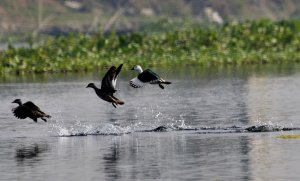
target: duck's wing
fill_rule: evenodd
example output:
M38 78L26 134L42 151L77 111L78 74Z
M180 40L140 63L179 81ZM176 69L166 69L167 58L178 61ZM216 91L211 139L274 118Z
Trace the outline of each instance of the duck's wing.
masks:
M30 101L27 102L23 104L24 107L28 107L29 109L32 113L34 115L38 117L48 116L47 115L47 114L42 111L41 110L41 109L32 102Z
M130 86L134 88L140 88L144 87L147 83L145 83L141 81L136 77L132 79L129 81Z
M120 65L119 66L116 70L114 74L114 76L112 80L112 84L115 90L116 86L116 84L118 76L122 68L123 64L122 64Z
M145 70L136 77L130 80L130 85L135 88L140 88L144 87L147 83L153 83L159 81L161 78L156 73L149 69L147 69Z
M13 109L12 110L13 113L15 117L20 119L24 119L30 116L31 112L30 108L29 110L28 107L24 106L19 106Z
M101 87L102 91L109 93L115 93L116 91L116 84L117 78L122 68L123 64L122 64L117 68L114 66L110 67L110 68L105 75L102 80Z
M149 69L147 69L145 70L141 73L139 74L137 78L141 81L145 83L149 83L155 81L160 80L159 74L158 76L156 73Z
M25 103L24 102L23 106L27 106L29 109L34 110L41 111L42 112L39 107L34 104L33 102L29 101Z

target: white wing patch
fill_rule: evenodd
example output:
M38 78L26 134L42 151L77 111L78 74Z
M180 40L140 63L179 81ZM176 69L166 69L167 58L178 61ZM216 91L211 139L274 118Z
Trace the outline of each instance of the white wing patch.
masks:
M131 86L135 88L141 88L145 86L146 84L142 82L136 77L134 78L129 81L130 85Z
M116 86L117 78L116 78L112 80L112 85L115 90Z

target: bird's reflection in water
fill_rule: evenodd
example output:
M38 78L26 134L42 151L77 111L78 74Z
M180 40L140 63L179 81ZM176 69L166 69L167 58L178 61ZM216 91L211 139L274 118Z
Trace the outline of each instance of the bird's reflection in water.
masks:
M120 154L119 145L117 144L113 144L110 149L110 152L104 155L103 159L105 162L105 169L108 174L108 176L107 180L112 180L119 179L121 175L120 170L118 168L118 162L120 158Z
M35 143L35 144L26 145L22 145L16 148L16 152L15 156L16 160L18 163L22 163L26 161L27 160L33 160L33 162L37 162L41 160L37 157L39 157L40 153L46 152L48 149L48 145L44 143L40 144Z

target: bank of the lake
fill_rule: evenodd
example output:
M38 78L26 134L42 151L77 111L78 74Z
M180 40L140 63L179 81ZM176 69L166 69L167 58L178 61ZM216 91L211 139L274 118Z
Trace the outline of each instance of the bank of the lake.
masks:
M190 29L185 29L160 33L147 34L141 33L132 33L124 35L115 35L117 34L104 35L101 33L91 35L79 34L70 34L66 36L50 37L45 39L36 46L30 40L28 46L16 48L11 45L0 53L0 72L3 74L8 73L31 72L64 72L91 71L103 68L112 64L126 63L125 67L140 64L146 66L173 66L188 65L211 66L237 65L254 64L284 64L296 63L300 62L300 22L296 20L286 20L273 22L269 20L261 20L257 21L237 22L227 23L221 26L201 27Z

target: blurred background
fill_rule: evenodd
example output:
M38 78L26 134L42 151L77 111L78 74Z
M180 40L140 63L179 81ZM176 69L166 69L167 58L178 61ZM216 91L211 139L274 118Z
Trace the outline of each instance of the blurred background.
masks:
M300 82L300 0L111 0L0 0L0 176L0 180L186 180L300 180L297 170L300 162L299 149L299 140L277 139L279 135L296 133L299 138L300 120L300 98L299 94ZM100 100L92 90L86 89L88 83L93 82L100 88L100 81L110 66L124 64L121 74L118 79L116 97L126 102L124 106L120 106L116 109L105 101ZM29 119L17 120L10 111L15 105L10 102L19 97L24 101L32 101L53 118L47 123L41 122L35 123ZM129 70L135 65L140 65L144 68L150 68L159 75L172 83L163 90L156 86L149 86L142 89L130 88L129 80L137 76L136 72ZM148 132L162 125L167 126L169 131L162 133ZM264 133L247 133L246 130ZM282 130L294 130L288 132Z
M138 64L145 66L196 65L206 66L234 64L235 65L277 63L289 63L300 62L300 22L298 18L300 14L300 1L292 0L230 0L224 1L210 0L73 0L0 0L0 74L6 74L10 72L65 72L92 71L116 64L127 62L127 65Z
M8 35L18 36L24 39L24 35L35 36L39 34L54 35L65 34L69 32L79 32L88 33L101 31L104 32L116 31L118 33L137 31L143 31L148 32L180 29L201 24L202 25L209 23L221 24L233 20L240 21L265 18L275 20L298 18L300 14L300 1L294 0L229 0L225 1L209 0L163 0L165 1L153 0L142 1L140 0L12 0L0 0L0 32L2 40L6 40Z

